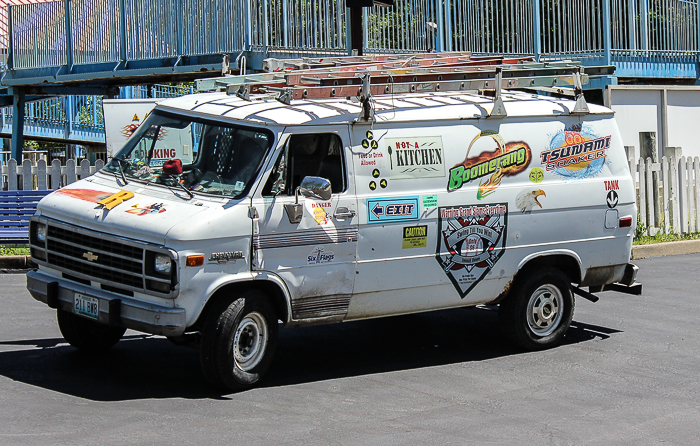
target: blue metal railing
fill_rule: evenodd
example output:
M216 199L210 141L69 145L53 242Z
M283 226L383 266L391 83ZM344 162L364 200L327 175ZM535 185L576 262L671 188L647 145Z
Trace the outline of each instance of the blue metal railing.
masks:
M76 66L114 62L114 69L142 60L175 59L192 56L234 54L246 51L263 56L335 55L348 53L348 16L342 0L119 0L63 0L52 2L9 6L9 68L28 69L43 67L62 67L69 73ZM480 54L525 54L553 58L643 57L648 58L698 58L698 0L400 0L391 8L364 8L364 39L366 52L469 51Z
M27 103L25 106L24 135L45 138L70 141L76 143L105 143L104 120L102 105L102 96L66 96ZM142 86L120 87L120 98L125 99L177 97L194 92L192 86L173 86L156 84L150 87ZM0 111L2 122L1 132L7 134L11 132L12 118L12 107L2 107Z

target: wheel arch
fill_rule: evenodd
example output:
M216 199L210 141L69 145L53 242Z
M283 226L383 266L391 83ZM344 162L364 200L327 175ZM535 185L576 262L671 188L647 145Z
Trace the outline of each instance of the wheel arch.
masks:
M524 272L534 269L546 267L553 267L562 271L569 279L573 283L580 283L584 275L584 271L580 257L574 251L568 250L553 250L534 253L524 258L518 266L518 271L516 274L516 280Z
M200 328L206 319L208 314L219 302L245 290L255 289L260 291L267 295L276 312L278 317L285 324L289 323L291 312L290 294L284 282L277 275L266 273L262 273L245 279L232 280L221 283L208 293L210 297L208 298L193 327Z

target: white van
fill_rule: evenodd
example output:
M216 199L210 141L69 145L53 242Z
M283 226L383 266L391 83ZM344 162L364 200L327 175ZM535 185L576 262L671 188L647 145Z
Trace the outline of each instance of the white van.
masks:
M505 336L530 351L560 344L574 313L574 293L595 300L582 286L598 289L613 283L633 284L637 268L629 263L636 218L635 191L612 110L590 104L588 113L573 113L576 102L520 92L503 93L501 117L493 116L494 98L463 92L432 92L374 96L368 121L362 103L351 98L293 99L288 105L267 97L244 99L224 93L198 94L161 102L113 160L95 175L56 191L40 202L30 230L32 258L40 267L28 273L28 288L34 298L56 308L59 327L68 343L84 351L107 350L119 340L127 328L200 345L204 372L214 384L234 390L254 386L269 367L276 345L279 319L285 327L355 320L485 304L498 304ZM162 163L162 153L177 153L179 158ZM167 146L177 140L186 148Z

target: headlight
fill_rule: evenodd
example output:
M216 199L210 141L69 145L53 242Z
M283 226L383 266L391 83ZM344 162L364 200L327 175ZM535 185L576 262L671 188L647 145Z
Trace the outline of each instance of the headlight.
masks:
M171 274L171 259L169 256L161 254L156 254L154 266L155 266L155 271L162 274L169 275Z
M37 223L36 232L36 236L38 241L42 242L46 242L47 228L47 224Z

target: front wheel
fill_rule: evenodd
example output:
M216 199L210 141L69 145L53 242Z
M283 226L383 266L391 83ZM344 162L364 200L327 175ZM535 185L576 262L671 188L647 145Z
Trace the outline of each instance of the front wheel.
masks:
M568 278L559 270L555 268L543 268L543 269L520 273L528 275L516 283L508 296L500 305L499 312L499 320L505 336L518 345L528 350L540 350L558 345L563 339L572 321L574 310L574 300Z
M74 347L82 351L90 353L98 353L106 351L116 344L121 338L127 329L121 327L117 327L101 324L66 311L58 309L57 312L57 320L60 331L65 340Z
M207 318L202 334L201 360L203 370L207 378L216 386L235 391L243 390L253 387L262 377L270 366L277 343L278 325L276 313L264 294L255 290L249 290L241 293L240 297L213 308L211 313Z

